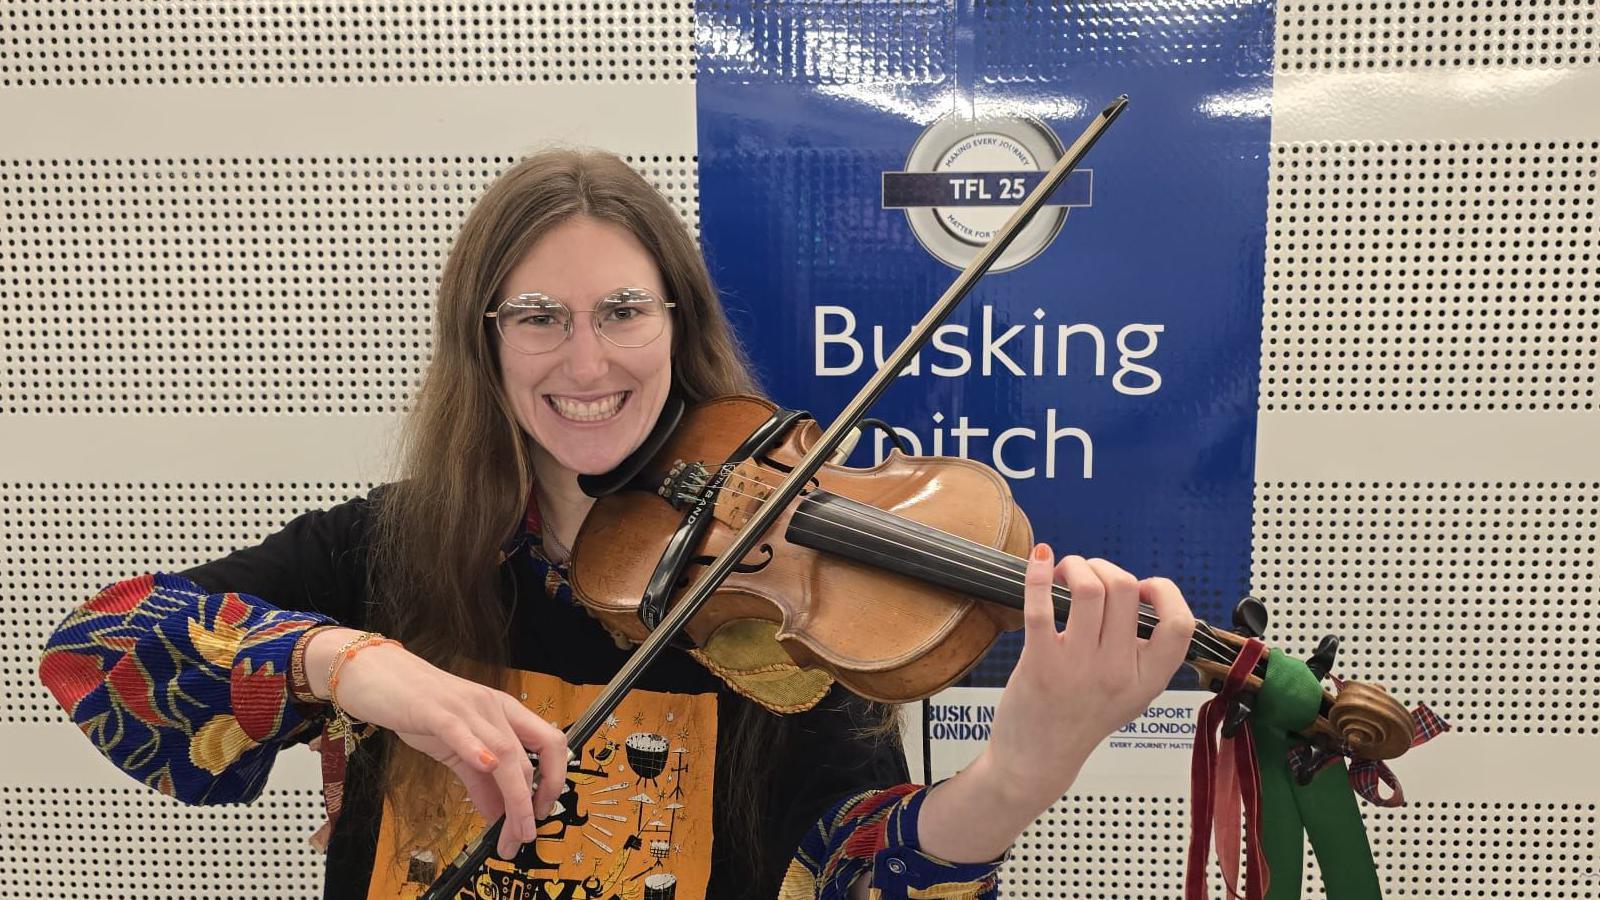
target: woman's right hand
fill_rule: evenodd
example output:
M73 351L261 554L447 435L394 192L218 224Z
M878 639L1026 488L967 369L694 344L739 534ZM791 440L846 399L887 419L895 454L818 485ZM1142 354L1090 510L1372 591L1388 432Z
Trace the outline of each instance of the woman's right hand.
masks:
M564 787L568 750L564 732L527 709L510 695L441 670L396 644L363 647L355 657L346 660L338 673L338 705L353 718L391 730L407 744L449 767L463 784L474 805L487 822L506 816L496 852L509 860L523 844L535 840L537 822L547 817ZM345 628L327 628L312 635L305 647L306 672L313 694L327 700L329 667L337 651L360 632ZM533 751L539 759L537 794L534 790L535 769L526 752Z

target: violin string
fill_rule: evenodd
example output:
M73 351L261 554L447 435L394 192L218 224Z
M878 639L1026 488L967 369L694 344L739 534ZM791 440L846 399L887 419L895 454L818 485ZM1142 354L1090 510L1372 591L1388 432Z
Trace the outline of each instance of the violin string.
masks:
M1208 650L1212 654L1211 659L1217 662L1228 662L1225 652L1226 647L1197 625L1190 641L1197 651ZM1002 569L984 568L956 560L946 559L956 565L980 574L989 576L1011 587L1022 588L1027 584L1025 578L1016 578L1012 572ZM901 545L892 543L885 537L875 532L857 528L838 521L822 520L812 514L797 511L791 517L823 521L879 541L888 543L895 549L904 549ZM1142 601L1139 605L1138 623L1153 628L1161 621L1150 606ZM966 558L985 562L989 561L975 554L967 554ZM798 530L802 533L818 534L802 525ZM867 522L872 520L846 510L845 515L856 515ZM1070 597L1065 600L1070 607Z
M995 567L994 563L986 557L956 548L947 548L954 558L946 559L970 571L996 579L1006 585L1019 588L1025 586L1025 578L1018 579L1014 570ZM1230 665L1236 657L1231 648L1210 634L1210 625L1200 622L1191 636L1191 647L1209 652L1211 661ZM1138 622L1153 628L1160 622L1152 607L1141 601ZM734 489L724 484L719 493L748 498L763 504L768 498L763 495ZM887 538L876 532L854 527L842 522L833 522L841 527L864 536L887 542ZM845 507L842 513L872 524L871 519ZM813 514L801 513L797 508L791 519L802 517L817 519ZM965 542L963 538L953 535L945 535L953 540ZM749 480L771 487L755 477ZM975 561L978 566L961 560ZM901 545L890 543L897 550ZM1064 601L1070 606L1070 596ZM1023 561L1007 554L1009 558Z
M1017 587L1025 584L1025 578L1018 580L1015 569L995 568L996 563L990 559L955 546L944 548L949 555L946 559L971 571L1000 580L1009 586ZM1191 637L1191 645L1198 651L1208 651L1212 661L1229 665L1237 658L1231 647L1214 636L1208 623L1198 623ZM1140 602L1139 623L1153 628L1159 620L1151 606ZM895 549L902 548L877 532L854 528L843 522L834 522L839 526L859 534L888 543ZM765 496L724 486L720 492L751 499L762 504L767 500ZM836 511L870 524L876 524L873 520L847 507ZM953 542L971 543L965 539L943 532L938 533ZM772 486L753 476L748 479L768 487ZM979 565L960 562L962 558L976 561ZM1006 554L1008 558L1022 564L1021 560ZM1070 607L1070 592L1065 601ZM802 515L797 508L794 516ZM931 526L920 526L935 531Z
M958 545L972 541L911 520L907 522L925 528L952 542L955 546L943 548L949 555L945 559L971 571L1000 580L1009 586L1018 587L1026 585L1025 577L1017 578L1026 561L998 550L994 552L1003 554L1015 564L1010 567L982 555L965 550ZM1192 641L1215 654L1213 660L1230 664L1236 657L1229 646L1213 636L1208 623L1198 623ZM846 523L836 521L832 524L891 545L897 550L901 546L877 532L852 527ZM1160 620L1154 609L1148 604L1140 602L1139 623L1153 628ZM847 506L833 508L832 513L853 517L868 524L878 524L875 520ZM725 488L728 492L764 503L765 498L758 495ZM804 515L824 522L829 521L811 514L803 514L797 509L794 516ZM1070 591L1064 599L1070 608ZM963 558L978 563L962 562Z
M945 559L974 572L994 578L1009 586L1018 587L1025 585L1025 579L1018 579L1014 570L994 567L995 563L988 558L956 547L944 548L957 559ZM1212 661L1229 664L1235 658L1229 647L1211 635L1209 625L1197 626L1191 637L1191 644L1198 650L1209 650ZM852 527L844 522L832 522L838 526L881 542L890 543L895 550L902 548L877 532ZM1139 622L1152 628L1160 621L1152 607L1140 602ZM766 498L760 495L736 490L724 486L723 492L764 502ZM876 524L873 520L849 508L834 510L870 524ZM812 514L803 514L797 509L793 517L804 516L826 522ZM967 542L964 538L940 532L952 541ZM959 558L974 560L984 565L977 566L962 562ZM801 527L800 531L812 534L817 533ZM1070 605L1070 592L1065 601ZM1009 559L1023 562L1006 554Z

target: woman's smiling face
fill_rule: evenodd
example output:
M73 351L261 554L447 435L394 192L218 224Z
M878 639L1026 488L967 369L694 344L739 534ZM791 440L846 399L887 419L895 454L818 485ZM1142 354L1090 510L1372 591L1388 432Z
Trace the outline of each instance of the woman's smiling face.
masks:
M600 474L611 470L643 443L661 411L670 387L673 325L666 309L661 335L642 347L619 347L596 333L590 309L620 288L644 288L662 300L668 300L655 260L633 234L621 226L578 215L554 228L532 246L510 272L496 300L537 292L559 300L573 312L571 335L551 351L536 354L522 353L502 339L497 341L504 393L522 428L542 448L541 456L576 474Z

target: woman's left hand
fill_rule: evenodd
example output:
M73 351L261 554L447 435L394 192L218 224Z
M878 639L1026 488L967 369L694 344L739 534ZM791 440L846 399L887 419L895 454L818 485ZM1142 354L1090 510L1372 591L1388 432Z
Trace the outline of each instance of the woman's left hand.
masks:
M1167 578L1138 579L1106 560L1068 556L1052 569L1051 548L1040 543L1031 555L1026 576L1023 650L999 702L984 762L1003 797L1042 812L1067 792L1084 760L1106 737L1141 713L1166 686L1184 659L1196 622L1179 589ZM1071 590L1071 610L1064 628L1057 630L1050 596L1052 576ZM1136 631L1141 601L1151 604L1160 620L1149 639L1140 638Z

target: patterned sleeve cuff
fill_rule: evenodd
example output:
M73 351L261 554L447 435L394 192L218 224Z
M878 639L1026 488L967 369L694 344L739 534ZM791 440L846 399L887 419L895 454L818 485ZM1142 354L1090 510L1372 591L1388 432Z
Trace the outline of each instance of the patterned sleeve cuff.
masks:
M953 900L990 900L997 896L997 871L1009 854L991 862L965 864L949 862L921 851L917 836L917 817L929 787L907 784L883 790L869 791L854 795L831 808L802 841L784 879L780 900L798 900L815 897L819 900L845 900L855 879L871 871L873 900L900 900L911 897L938 897Z
M70 613L51 636L39 664L40 679L99 751L137 780L189 804L245 802L259 794L278 748L302 734L303 719L290 701L287 659L300 632L327 619L319 615L283 611L255 597L236 593L209 593L189 579L170 574L148 574L111 585Z
M325 617L314 614L275 610L262 616L258 623L243 633L233 658L230 676L231 703L240 728L250 739L263 744L284 741L295 735L306 721L302 707L296 703L291 687L290 659L294 646L305 631L331 621Z
M931 788L921 787L890 806L885 817L883 833L883 848L876 853L873 862L873 890L883 900L911 897L935 896L952 900L986 900L997 896L998 870L1009 856L1009 851L996 860L977 863L955 863L938 858L922 850L918 841L918 818L921 806Z

